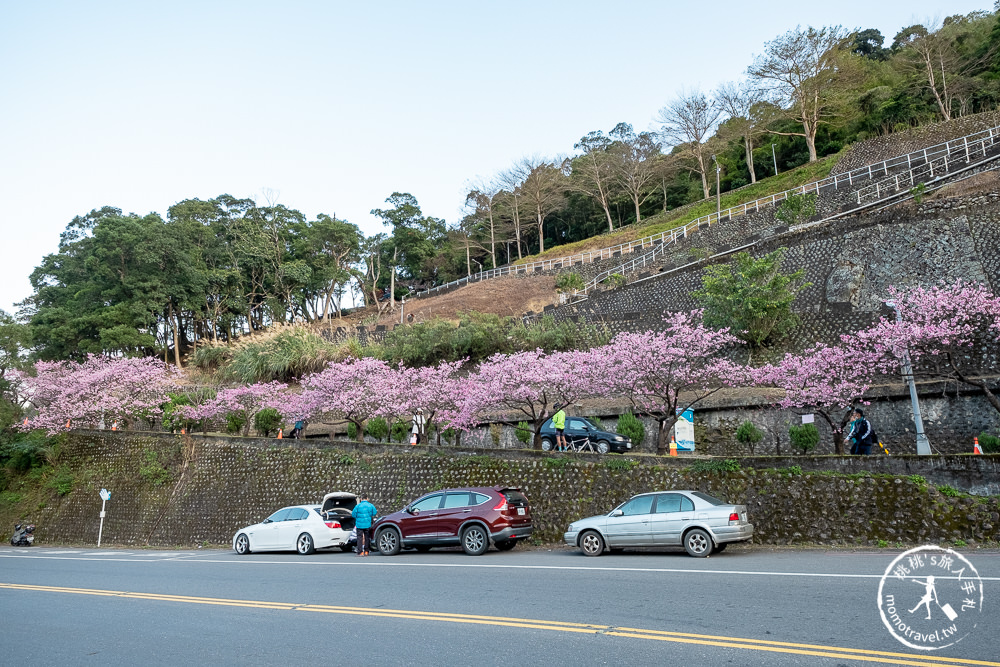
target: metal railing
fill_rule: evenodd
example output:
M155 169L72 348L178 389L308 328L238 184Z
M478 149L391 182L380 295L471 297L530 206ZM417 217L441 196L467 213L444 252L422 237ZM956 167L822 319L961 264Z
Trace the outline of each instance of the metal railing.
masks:
M961 170L968 169L975 158L984 163L990 158L989 148L1000 142L1000 129L992 128L988 130L892 159L867 168L873 177L881 171L885 179L857 191L857 206L867 206L895 198L903 190L909 191L919 183L940 179ZM568 302L575 303L586 299L592 290L615 274L625 275L655 262L658 257L663 255L670 242L666 242L655 247L650 251L621 265L598 274L581 288L568 295ZM905 166L906 170L888 177L889 170ZM842 217L843 213L837 213L828 218ZM688 226L685 226L683 236L687 235ZM676 240L680 235L670 240Z
M984 146L991 145L1000 139L1000 125L937 145L819 180L769 196L705 215L677 228L631 241L587 252L522 264L510 264L463 277L412 295L417 298L465 284L507 275L526 274L608 259L651 246L668 245L680 238L685 238L690 231L758 211L762 208L774 205L792 196L833 191L845 188L853 189L858 182L868 182L880 177L888 177L891 170L906 166L909 171L917 164L921 164L958 150L966 151L978 143ZM620 270L605 271L602 280ZM654 247L650 252L655 255L663 251Z

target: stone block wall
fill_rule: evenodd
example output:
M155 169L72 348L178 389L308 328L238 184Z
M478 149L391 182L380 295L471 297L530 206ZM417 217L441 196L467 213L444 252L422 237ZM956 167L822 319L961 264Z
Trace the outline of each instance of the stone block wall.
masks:
M498 456L474 456L462 451L449 455L365 446L318 448L290 445L274 446L274 441L213 442L144 434L74 433L64 447L63 461L71 466L78 480L72 493L39 506L5 505L0 511L0 520L29 519L38 524L38 545L95 543L101 504L97 492L102 487L111 491L102 538L105 545L188 547L203 543L226 546L239 528L259 521L281 506L319 501L327 491L368 491L383 514L394 511L425 492L446 487L507 485L523 488L532 504L538 542L558 542L569 521L607 511L636 493L669 488L694 488L747 506L759 544L813 543L871 545L879 541L917 543L957 540L981 542L1000 540L999 499L943 496L934 486L934 469L924 457L909 462L903 471L926 479L857 471L858 461L846 461L844 470L830 474L842 459L827 461L821 471L810 473L807 466L785 467L786 460L743 460L744 467L736 472L693 472L687 459L658 458L618 470L604 461L514 453ZM151 450L168 462L172 477L159 487L144 479L140 471ZM978 457L973 475L997 475L998 457Z

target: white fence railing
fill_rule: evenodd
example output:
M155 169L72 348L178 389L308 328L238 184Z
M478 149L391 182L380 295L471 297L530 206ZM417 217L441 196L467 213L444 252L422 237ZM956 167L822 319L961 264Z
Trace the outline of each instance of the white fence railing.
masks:
M602 259L609 259L652 246L668 245L702 226L711 225L745 215L776 204L792 196L833 191L843 188L853 189L856 183L867 182L890 175L890 171L904 167L911 171L918 166L932 162L940 157L963 151L973 156L978 149L984 156L988 147L1000 140L1000 125L937 145L829 177L766 197L708 214L677 228L624 243L572 255L520 264L512 264L476 273L415 294L414 298L429 295L464 284L507 275L524 274L567 267L580 263L590 263ZM603 279L620 270L614 269L605 273ZM650 252L656 254L658 249L654 247Z
M1000 142L1000 128L991 129L916 152L888 160L875 166L870 178L882 173L886 178L857 191L857 205L867 206L889 200L904 190L909 191L918 184L947 176L959 170L964 170L976 160L985 161L989 156L989 148ZM671 242L682 236L678 235L669 241L658 245L651 250L621 265L598 274L580 289L567 296L569 302L578 302L586 299L592 290L615 274L625 275L655 262L665 251ZM889 170L906 165L906 170L888 177ZM687 225L683 230L686 237Z

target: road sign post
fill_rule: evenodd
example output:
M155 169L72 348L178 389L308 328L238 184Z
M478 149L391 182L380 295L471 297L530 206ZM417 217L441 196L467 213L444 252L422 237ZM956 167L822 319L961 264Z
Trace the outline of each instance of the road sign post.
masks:
M97 542L97 546L100 548L103 530L103 523L106 515L105 508L105 504L110 498L110 492L103 488L100 491L100 496L102 500L102 508L100 514L100 522L99 533Z

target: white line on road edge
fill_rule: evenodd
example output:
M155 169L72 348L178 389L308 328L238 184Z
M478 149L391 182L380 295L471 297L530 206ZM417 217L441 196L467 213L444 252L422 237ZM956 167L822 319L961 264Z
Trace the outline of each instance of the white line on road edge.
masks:
M243 557L239 560L199 559L184 559L183 562L240 565L284 565L307 566L444 568L505 569L526 570L589 571L624 573L638 572L645 573L712 574L751 576L768 576L816 578L881 579L884 574L868 574L727 570L672 568L647 568L625 567L482 564L445 563L383 562L369 560L361 562L351 561L297 561L293 560L271 561ZM158 559L151 558L87 557L77 557L0 553L0 558L30 558L43 559L113 561L138 563L147 562L177 562L182 560L173 557ZM1000 577L979 577L985 581L1000 581ZM957 577L936 577L940 579L957 579Z

